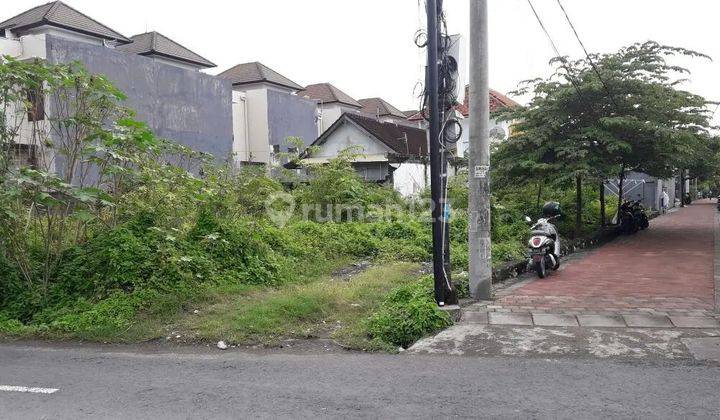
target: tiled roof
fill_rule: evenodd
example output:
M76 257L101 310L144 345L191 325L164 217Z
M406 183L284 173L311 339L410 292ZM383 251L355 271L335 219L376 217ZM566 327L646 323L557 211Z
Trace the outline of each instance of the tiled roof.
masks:
M359 108L362 108L363 105L350 96L333 85L329 83L319 83L306 86L304 90L298 92L298 96L306 96L312 99L318 100L324 103L339 103Z
M127 43L131 42L128 38L71 7L60 1L54 1L28 10L18 15L0 23L0 30L9 29L13 31L19 31L43 25L48 25L66 29L77 32L123 43Z
M382 122L374 118L364 116L355 114L345 113L344 117L349 119L357 124L380 141L392 149L395 153L405 156L426 156L428 153L428 143L426 130L406 125L398 124L391 122Z
M403 113L406 117L410 117L418 113L420 111L416 109L414 110L408 110L402 111Z
M368 98L359 100L363 107L360 112L370 115L377 116L391 116L403 119L407 118L404 113L381 98Z
M490 89L489 93L490 97L490 111L493 112L503 108L512 108L521 106L518 103L499 92L494 90Z
M412 121L412 122L424 120L425 119L423 115L422 111L416 111L413 115L409 116L408 117L408 121Z
M490 112L494 112L506 108L511 108L520 106L518 103L497 91L490 89L489 92L489 104ZM455 110L459 112L465 117L469 117L469 86L466 86L465 91L465 95L463 103L457 103L454 108ZM418 110L416 113L408 117L408 120L413 121L419 121L424 119L422 113Z
M158 55L186 62L204 67L215 67L215 64L165 36L157 32L148 32L131 37L133 42L117 48L127 52L143 55Z
M219 74L218 77L224 78L230 80L233 85L241 85L255 83L260 83L264 82L292 89L298 91L303 89L303 87L261 63L256 62L246 63L237 65Z
M505 108L511 108L521 106L518 103L499 92L489 88L489 108L491 113ZM466 85L465 90L465 95L463 103L456 106L456 109L462 113L464 117L469 115L469 85Z

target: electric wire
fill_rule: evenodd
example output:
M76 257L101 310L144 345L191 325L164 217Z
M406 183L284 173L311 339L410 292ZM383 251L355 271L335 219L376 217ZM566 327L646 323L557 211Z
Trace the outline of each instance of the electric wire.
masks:
M531 9L534 15L545 35L549 41L555 53L557 58L562 62L562 66L565 70L568 76L568 79L572 85L581 101L582 102L587 105L587 104L574 77L573 73L569 68L567 59L560 52L539 15L533 4L530 0L526 0Z
M561 1L562 0L556 0L576 38L583 50L586 56L591 67L597 76L605 91L608 97L615 108L616 112L619 112L619 107L612 94L609 88L602 77L590 54L588 52L577 31L568 14Z

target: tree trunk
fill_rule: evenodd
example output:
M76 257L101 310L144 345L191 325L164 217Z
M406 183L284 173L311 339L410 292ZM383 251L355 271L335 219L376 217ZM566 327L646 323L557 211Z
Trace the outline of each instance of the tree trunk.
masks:
M623 186L625 178L625 171L624 164L619 175L618 194L618 213L623 201L623 193L624 195ZM616 221L619 223L619 220Z
M681 203L680 205L681 207L685 207L685 170L681 168L680 173L680 178L679 176L680 182L680 199Z
M582 222L582 179L579 173L576 176L576 209L575 232L575 236L576 238L581 236Z
M603 229L606 225L606 220L605 197L605 192L604 179L601 179L599 186L600 190L599 192L600 206L600 225Z
M536 208L540 209L540 203L542 191L543 182L539 182L538 185L538 189L536 201Z

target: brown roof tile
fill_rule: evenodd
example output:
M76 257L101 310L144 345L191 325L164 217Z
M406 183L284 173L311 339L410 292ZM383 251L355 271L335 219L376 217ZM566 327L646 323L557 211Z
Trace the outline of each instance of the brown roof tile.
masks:
M354 122L364 129L374 137L392 149L395 153L405 156L426 156L428 153L428 144L426 130L406 125L398 124L391 122L382 122L377 119L355 114L345 113L343 116Z
M490 89L489 92L489 102L490 112L494 112L504 108L510 108L520 106L518 103L497 91ZM468 117L470 113L469 106L469 86L466 86L465 91L465 95L463 103L457 103L454 108L457 111L461 113L464 117ZM409 121L419 121L425 119L420 111L415 112L417 113L407 117Z
M318 100L324 103L339 103L359 108L363 106L356 100L330 83L319 83L306 86L304 90L299 91L297 94L300 96L306 96L312 99Z
M518 103L499 92L489 88L489 102L490 112L494 112L504 108L511 108L521 106ZM469 85L466 85L465 90L465 95L463 103L457 105L456 109L462 113L465 117L469 115Z
M363 107L360 111L365 114L375 116L390 116L405 119L407 118L404 113L381 98L368 98L359 100Z
M33 8L0 23L0 30L9 29L15 31L19 31L43 25L47 25L54 26L98 37L109 40L113 40L123 43L127 43L131 42L128 38L60 1L54 1Z
M150 32L132 36L132 43L124 45L118 47L118 49L128 52L137 54L150 56L155 54L182 61L208 68L215 67L215 64L190 50L176 42L157 32Z
M252 62L237 65L219 74L218 77L224 78L230 80L233 85L241 85L255 83L260 83L264 82L292 89L298 91L303 89L303 87L277 72L259 62Z

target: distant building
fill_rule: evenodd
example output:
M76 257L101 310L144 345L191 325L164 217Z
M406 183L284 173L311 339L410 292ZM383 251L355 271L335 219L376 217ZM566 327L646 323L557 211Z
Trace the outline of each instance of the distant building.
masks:
M426 130L408 125L387 121L382 121L374 117L352 113L345 113L312 144L316 150L304 159L303 163L323 163L338 156L343 150L350 149L359 154L352 163L357 172L367 181L391 185L405 197L420 193L428 184L428 142Z
M661 198L663 191L667 192L669 199L668 208L675 207L676 196L679 200L679 182L676 178L672 178L663 180L643 173L635 172L627 172L623 184L623 200L640 201L646 208L658 211L661 211ZM619 178L606 180L604 184L607 197L618 197L619 193ZM686 191L689 191L689 181L686 181Z
M384 122L392 122L407 123L409 118L401 111L382 98L375 97L373 98L360 99L358 102L362 104L361 113L372 116Z
M82 62L90 72L103 74L128 96L127 105L136 111L138 119L144 121L159 136L223 159L232 152L232 121L231 104L232 90L230 82L199 72L203 68L214 67L213 63L163 35L153 32L128 38L60 1L55 1L31 9L0 23L0 54L13 56L18 59L42 59L52 63ZM18 140L19 148L28 149L32 147L31 122L27 120ZM53 118L54 111L49 101L40 101L43 107L42 119ZM50 160L55 163L54 170L61 174L64 168L62 157Z
M416 109L414 110L410 110L402 111L402 112L405 116L405 117L409 119L411 117L415 115L420 111Z
M197 71L201 69L216 67L216 65L203 57L161 34L155 31L136 35L131 37L131 43L118 46L117 49L147 57L153 58L155 61Z
M273 162L276 155L281 152L289 152L292 147L285 142L288 137L296 137L303 140L302 148L317 137L316 102L295 94L305 88L260 62L239 64L219 74L218 78L229 81L232 85L233 93L233 131L234 135L233 150L236 161L268 164Z
M456 144L457 157L462 158L466 157L469 144L469 124L470 112L468 91L470 86L466 86L463 103L457 104L453 110L455 116L458 120L462 129L461 137ZM491 117L489 123L489 133L491 143L499 142L508 138L510 134L512 123L507 121L499 121ZM520 106L518 103L497 91L490 89L489 94L489 105L491 114L502 109ZM414 115L407 118L421 127L427 127L427 122L421 112L418 112Z
M318 135L322 134L326 130L345 113L359 113L363 105L346 93L329 83L320 83L307 86L296 94L300 96L317 101L318 105Z

